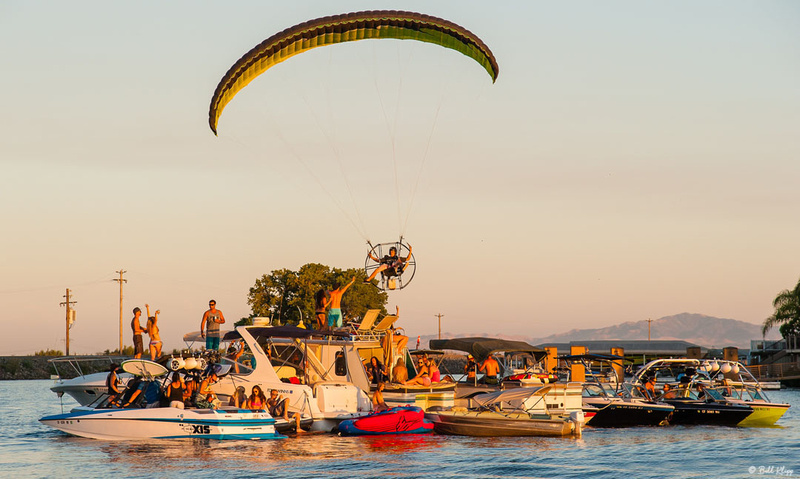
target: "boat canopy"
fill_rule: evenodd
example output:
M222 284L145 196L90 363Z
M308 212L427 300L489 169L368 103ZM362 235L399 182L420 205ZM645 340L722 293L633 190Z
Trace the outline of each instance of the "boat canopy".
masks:
M490 355L501 352L510 353L528 353L532 355L537 362L543 359L547 354L545 350L533 346L525 342L492 338L480 337L469 337L467 338L458 338L438 340L430 340L430 347L433 349L444 350L454 350L463 351L472 354L479 362L485 359Z
M350 336L350 332L344 331L322 331L318 330L301 328L289 325L284 326L264 327L247 327L248 332L255 337L270 337L293 338L309 338L315 336L334 336L343 338ZM227 341L242 338L238 331L230 331L224 335L223 340Z

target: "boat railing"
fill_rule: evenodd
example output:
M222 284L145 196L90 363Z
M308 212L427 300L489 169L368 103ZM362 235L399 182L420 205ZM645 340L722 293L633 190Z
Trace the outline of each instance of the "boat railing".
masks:
M102 362L107 363L109 367L113 364L118 364L127 359L131 358L127 356L64 356L50 359L47 361L52 364L59 380L62 376L58 369L58 364L70 366L78 377L84 377L86 374L82 366L91 363L97 363Z

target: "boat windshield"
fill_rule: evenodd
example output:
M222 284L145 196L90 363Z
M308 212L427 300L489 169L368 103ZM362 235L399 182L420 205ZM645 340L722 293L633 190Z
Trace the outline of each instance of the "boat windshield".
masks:
M752 386L748 386L747 391L750 396L753 400L766 401L767 401L767 399L763 392L758 388Z
M582 395L584 397L589 397L587 398L596 397L605 397L606 395L602 387L598 385L592 384L584 384Z

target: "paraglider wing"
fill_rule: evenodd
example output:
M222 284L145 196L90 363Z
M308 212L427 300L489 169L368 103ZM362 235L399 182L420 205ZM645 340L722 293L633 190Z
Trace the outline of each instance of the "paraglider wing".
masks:
M228 71L217 86L211 101L209 113L209 126L216 136L218 122L222 111L237 93L258 76L273 66L293 56L313 48L345 42L369 39L407 39L436 44L462 53L481 64L495 82L498 74L498 65L491 51L480 39L469 31L449 21L435 17L418 13L398 11L365 11L325 17L298 24L266 39L239 59Z

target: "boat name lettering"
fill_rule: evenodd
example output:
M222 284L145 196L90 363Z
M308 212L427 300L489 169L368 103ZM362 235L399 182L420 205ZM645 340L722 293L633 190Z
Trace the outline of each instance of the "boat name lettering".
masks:
M192 425L192 434L210 434L210 426L208 425Z

